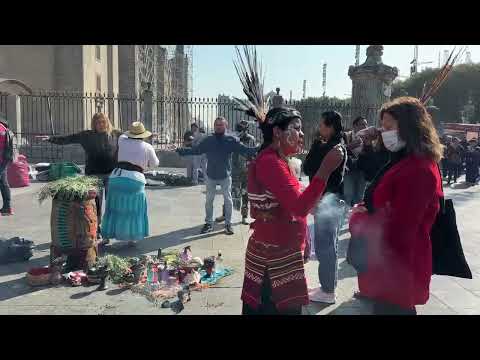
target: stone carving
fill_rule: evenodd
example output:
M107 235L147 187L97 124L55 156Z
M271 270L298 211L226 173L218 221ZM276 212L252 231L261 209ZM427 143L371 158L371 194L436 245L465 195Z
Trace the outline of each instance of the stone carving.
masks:
M350 66L348 74L352 80L352 118L361 115L367 117L369 124L375 125L377 120L375 111L369 111L372 109L379 109L383 103L389 101L392 90L391 84L398 75L398 68L383 64L382 57L384 49L382 45L370 45L366 51L367 58L365 62L358 66Z

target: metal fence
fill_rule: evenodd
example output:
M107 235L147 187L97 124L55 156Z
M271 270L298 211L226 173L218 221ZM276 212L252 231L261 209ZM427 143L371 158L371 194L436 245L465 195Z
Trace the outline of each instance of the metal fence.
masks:
M24 154L33 162L49 162L61 160L83 162L84 154L79 145L60 146L38 141L37 135L66 135L88 129L93 114L100 111L106 113L116 128L126 131L131 123L138 120L144 121L153 134L152 143L157 150L170 150L172 145L182 146L184 134L193 122L204 128L207 134L212 133L214 120L219 116L225 117L229 123L229 131L234 131L236 125L244 119L250 123L250 133L254 135L259 143L262 141L262 135L256 123L243 112L236 110L236 104L227 97L219 99L205 98L166 98L150 99L151 107L147 106L146 95L134 96L98 94L50 93L39 93L31 95L20 95L16 102L8 101L12 97L5 94L0 94L0 111L6 115L9 122L15 121L21 125L16 132L16 145L19 152ZM285 102L285 105L293 107L302 112L305 137L305 147L307 151L315 138L322 112L332 110L340 112L343 117L345 127L349 128L354 117L361 115L367 117L373 112L377 112L377 108L370 106L353 108L348 104L341 102L335 103L318 100ZM11 106L19 107L12 110Z

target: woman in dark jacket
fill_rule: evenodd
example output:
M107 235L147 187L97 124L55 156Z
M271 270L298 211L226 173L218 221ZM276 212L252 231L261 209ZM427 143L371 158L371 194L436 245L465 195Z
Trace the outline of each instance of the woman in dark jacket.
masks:
M311 289L309 295L311 301L321 302L330 304L335 303L335 291L337 283L338 269L337 242L342 218L344 214L343 203L340 199L343 195L343 179L347 157L345 154L341 163L330 176L324 194L315 211L314 242L316 255L319 261L318 275L321 288ZM348 152L342 144L343 133L342 118L338 112L329 111L322 114L319 129L320 135L325 142L318 140L314 142L305 160L304 167L304 173L312 180L328 152L336 146L341 144L344 154Z
M86 130L75 134L64 136L44 136L38 137L44 140L59 145L80 144L86 153L86 159L85 174L89 176L96 176L102 180L104 185L105 196L107 195L108 185L108 178L117 164L118 143L118 139L121 134L118 130L114 129L108 117L103 113L97 113L93 115L91 123L91 130ZM101 222L103 191L96 196L97 215L99 228L97 234L98 239L101 240L101 230L100 226Z
M359 156L357 162L357 167L364 175L367 184L371 183L376 175L385 165L389 161L390 157L390 152L384 147L381 135L378 134L377 138L373 140L367 139L364 140L364 147L362 152Z
M366 191L365 202L353 208L350 223L351 241L364 241L366 248L366 269L360 269L358 280L360 295L374 300L374 314L416 314L415 305L427 303L429 296L429 288L432 271L432 250L430 236L431 229L440 207L439 198L443 195L438 163L442 157L443 149L431 119L424 106L419 100L411 97L400 97L384 105L380 114L383 129L382 136L384 144L391 154L391 160L380 172Z

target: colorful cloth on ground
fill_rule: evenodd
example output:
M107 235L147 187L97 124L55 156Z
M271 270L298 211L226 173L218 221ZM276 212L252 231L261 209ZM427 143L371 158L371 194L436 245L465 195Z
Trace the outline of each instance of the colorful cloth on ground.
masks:
M229 268L226 268L218 272L213 273L210 277L207 277L207 274L205 270L201 270L200 273L201 276L200 283L204 284L213 285L217 283L220 279L230 275L233 273L233 269Z
M145 177L140 173L119 169L115 169L109 179L109 189L106 202L105 214L102 223L102 237L110 239L114 239L122 241L133 241L142 240L149 235L149 227L147 201L145 191Z
M272 148L267 148L260 153L257 158L249 165L248 192L251 209L251 216L256 220L251 226L254 231L248 242L246 257L245 274L241 299L255 310L261 303L261 292L264 275L267 272L272 284L272 300L279 310L293 306L309 304L307 288L303 265L305 249L308 243L306 217L321 197L326 185L324 181L314 177L308 187L302 193L300 183L287 164Z

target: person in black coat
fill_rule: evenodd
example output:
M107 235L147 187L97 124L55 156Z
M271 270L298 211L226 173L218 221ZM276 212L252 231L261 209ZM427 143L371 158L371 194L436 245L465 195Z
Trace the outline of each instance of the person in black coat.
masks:
M335 303L335 291L337 283L338 269L338 258L337 251L338 235L344 213L343 201L339 200L343 197L343 179L347 157L346 146L342 146L344 157L341 164L329 177L324 195L315 210L314 217L315 221L314 242L316 255L319 262L318 274L321 287L309 291L309 296L311 301L326 303ZM322 114L319 129L321 138L314 142L305 160L303 168L305 174L309 177L311 181L328 152L338 144L343 144L343 134L342 117L338 112L329 111Z
M466 175L465 180L467 184L472 185L476 184L479 176L480 156L479 147L478 149L476 140L471 140L467 149L465 157L466 171Z
M358 156L357 167L364 175L367 185L372 182L375 177L380 170L386 165L390 158L390 152L385 148L383 144L382 137L377 134L375 138L364 138L364 147L362 153Z

